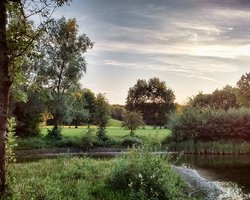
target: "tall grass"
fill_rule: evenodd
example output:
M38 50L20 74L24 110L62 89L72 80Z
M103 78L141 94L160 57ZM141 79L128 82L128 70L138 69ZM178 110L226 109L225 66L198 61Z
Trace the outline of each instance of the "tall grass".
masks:
M167 145L170 151L177 151L187 153L209 154L219 154L223 155L228 154L250 154L250 143L242 141L243 142L231 141L218 141L200 142L196 142L195 144L193 140L187 140L189 141L175 142L171 142Z
M62 199L83 200L122 200L149 199L160 200L167 199L171 200L180 199L187 199L182 182L178 176L172 171L169 163L162 158L149 152L134 150L127 156L110 160L97 160L86 158L81 158L61 157L51 160L41 160L36 162L11 164L7 179L9 184L7 192L3 199L9 200L13 199L18 200L35 199L58 200ZM119 180L123 182L123 185L118 185ZM117 187L124 187L121 191Z

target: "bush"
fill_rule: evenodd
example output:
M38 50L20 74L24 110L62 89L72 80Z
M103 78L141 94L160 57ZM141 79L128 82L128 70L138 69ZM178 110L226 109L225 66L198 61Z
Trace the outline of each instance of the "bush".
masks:
M47 129L47 133L48 132L46 136L48 139L60 140L62 137L61 132L61 128L57 128L53 127L53 129L49 130L51 129Z
M129 195L130 199L156 199L154 200L177 199L181 196L182 183L181 179L171 170L171 167L168 161L162 159L162 158L151 153L153 149L148 147L146 148L142 148L138 150L134 149L128 154L123 156L117 160L115 164L111 170L111 172L107 179L107 185L115 191L126 191Z
M124 138L121 144L121 146L125 147L140 146L142 144L142 140L136 137L128 136Z
M179 113L171 116L168 126L172 131L172 140L180 142L181 141L193 140L194 142L201 141L203 142L208 141L233 140L242 141L250 141L250 108L232 109L227 110L229 111L221 110L201 109L189 108Z
M79 146L80 148L84 148L88 149L94 147L94 146L97 141L96 135L95 137L94 134L94 129L88 129L88 130L81 138L79 142Z

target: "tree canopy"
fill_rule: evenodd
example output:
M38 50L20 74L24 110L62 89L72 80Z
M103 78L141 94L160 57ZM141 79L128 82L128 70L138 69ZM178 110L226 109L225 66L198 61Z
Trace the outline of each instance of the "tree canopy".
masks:
M72 102L69 93L74 91L77 86L79 81L86 69L86 62L83 56L87 49L92 48L93 44L85 34L78 35L78 27L75 19L65 19L63 16L61 19L55 20L54 19L49 22L47 26L47 31L43 34L42 39L39 45L39 50L41 53L40 65L38 71L37 81L40 82L43 87L47 89L48 93L48 101L49 110L53 117L54 128L58 130L58 125L65 120L70 113L70 102Z
M223 89L220 90L216 89L213 93L209 94L204 94L201 92L192 98L190 98L189 104L193 107L199 108L203 108L222 109L227 110L231 108L237 108L238 106L237 98L235 90L230 86L226 85Z
M126 99L126 109L130 111L134 111L141 112L143 116L144 121L148 124L156 126L163 126L166 122L168 114L173 111L175 107L174 103L175 97L174 93L171 89L167 87L165 82L160 80L159 78L152 78L147 81L139 79L133 87L129 88L128 95Z

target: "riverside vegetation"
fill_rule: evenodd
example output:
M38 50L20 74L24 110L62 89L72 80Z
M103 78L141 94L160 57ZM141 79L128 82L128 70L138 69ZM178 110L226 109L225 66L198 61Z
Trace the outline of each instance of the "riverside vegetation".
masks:
M183 151L187 153L208 153L231 154L243 154L250 153L250 109L246 108L233 109L225 110L221 109L217 110L207 108L203 109L191 108L187 108L182 111L176 114L171 117L169 123L169 128L173 131L170 137L165 139L164 144L168 144L171 150Z
M49 160L42 160L35 162L10 164L8 172L7 182L10 187L8 189L4 199L15 199L19 200L28 199L79 199L90 200L98 199L109 200L116 199L125 200L145 199L160 200L189 199L186 186L179 176L174 173L170 166L169 158L162 158L151 153L152 149L150 146L137 149L133 149L126 155L110 160L97 160L86 158L58 157L60 158Z

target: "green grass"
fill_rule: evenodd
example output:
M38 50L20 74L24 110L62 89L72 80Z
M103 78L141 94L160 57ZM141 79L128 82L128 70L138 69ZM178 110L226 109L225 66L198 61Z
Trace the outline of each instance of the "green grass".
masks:
M121 121L114 119L110 119L109 122L108 126L111 127L121 127Z
M137 136L148 137L150 136L151 137L157 136L159 139L163 139L164 138L170 134L170 130L166 129L153 129L153 127L148 126L144 128L146 129L138 129L134 132ZM70 128L67 126L61 127L62 129L62 135L66 137L80 137L84 135L87 131L87 127L85 126L80 126L77 128L72 127ZM106 128L107 134L108 136L112 137L116 137L120 138L130 134L130 131L129 130L125 130L120 127L108 127ZM51 126L45 126L47 127L42 127L41 130L42 135L46 135L47 133L47 129L51 129L53 127ZM97 129L96 126L91 126L91 128L96 129Z
M138 151L132 150L129 155L118 158L106 160L101 160L86 158L59 157L56 159L46 159L34 162L26 163L17 163L9 165L7 176L7 194L1 199L10 200L27 200L31 199L58 200L64 199L71 200L128 200L143 199L138 196L138 191L131 188L126 184L124 189L119 190L114 186L117 186L116 182L120 180L126 179L128 175L132 177L137 176L133 171L138 169L140 173L146 169L145 177L151 177L151 173L156 173L160 176L152 177L161 182L162 177L168 180L162 183L163 191L167 190L166 194L169 200L174 200L176 196L186 197L180 199L187 199L184 189L185 185L182 185L182 181L174 173L171 169L169 162L161 157L157 157L149 152L145 155L145 151ZM158 187L155 187L156 185L155 181L148 180L148 182L142 183L153 186L150 190L151 194L154 190L157 195ZM143 191L147 189L142 184L140 187L141 195L145 196ZM131 170L129 163L133 166L131 173L127 174L126 170ZM139 160L139 162L135 162L134 159ZM161 168L159 169L159 163L161 163ZM148 170L152 172L147 173ZM160 198L153 198L156 200Z
M127 199L125 194L122 192L115 192L105 187L105 178L109 172L113 162L112 160L107 161L103 160L99 160L75 158L60 158L52 160L42 160L35 162L28 163L12 164L9 171L9 178L11 186L8 191L8 196L3 199L14 199L18 200L33 199L43 199L50 200L61 199L88 200L101 199L105 200L112 199L119 199L123 200Z
M87 126L79 126L78 128L74 128L74 126L68 127L70 126L62 126L62 136L63 136L61 140L51 140L44 138L47 134L47 129L52 129L52 126L45 126L41 128L41 137L22 138L18 138L17 141L18 145L15 149L17 150L28 149L55 148L53 147L69 147L84 148L84 146L81 142L81 138L86 134L88 130ZM146 125L145 129L137 129L134 134L142 139L142 141L149 140L155 142L160 141L170 134L170 130L166 129L152 129L154 128ZM113 127L107 127L106 133L110 140L110 143L105 147L122 147L122 143L125 137L129 136L130 130L125 130L120 127L111 126ZM93 129L93 135L94 137L97 130L96 125L89 128ZM96 141L98 142L93 145L96 146L104 146L100 142ZM115 121L116 124L120 121Z

